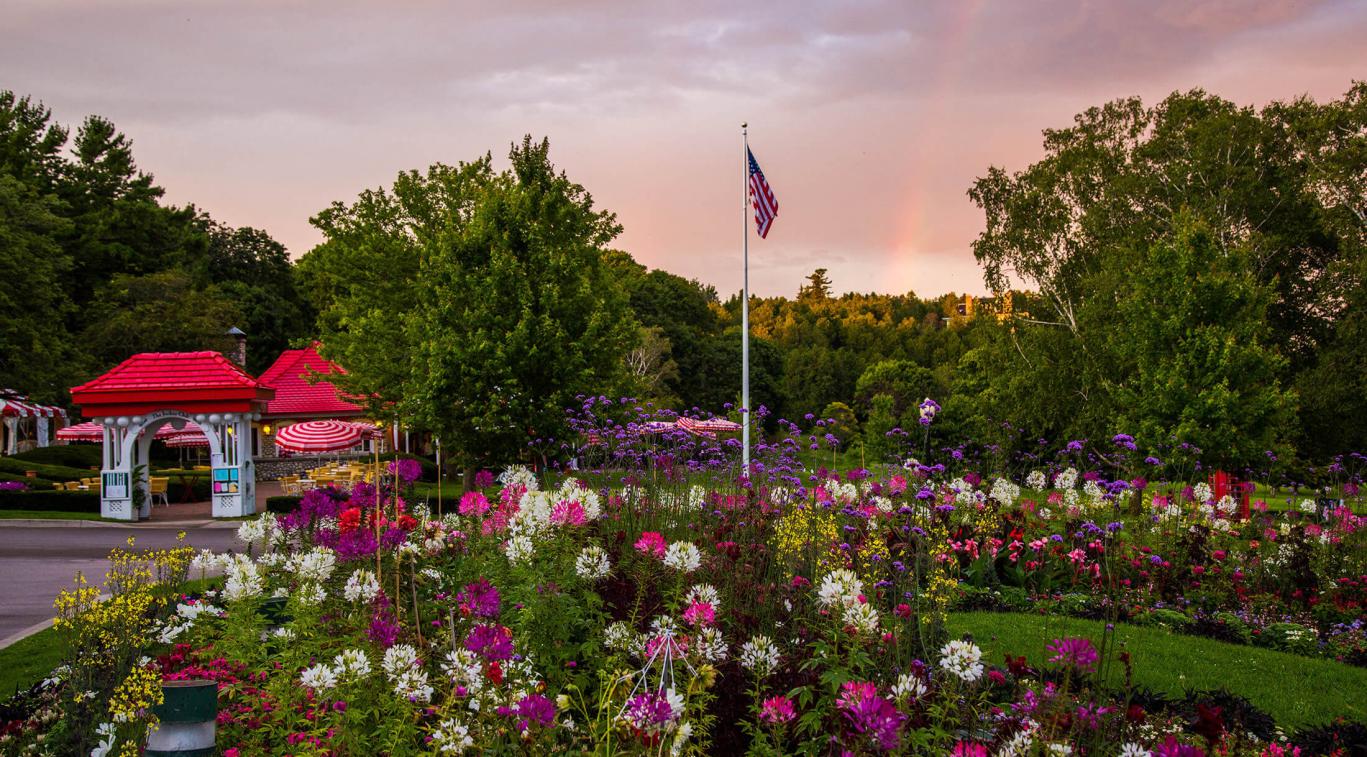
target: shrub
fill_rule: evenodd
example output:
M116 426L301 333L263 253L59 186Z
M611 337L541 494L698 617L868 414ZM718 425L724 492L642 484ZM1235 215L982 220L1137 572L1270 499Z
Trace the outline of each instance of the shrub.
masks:
M296 495L280 495L267 498L266 503L266 508L268 512L283 514L289 513L298 509L303 497Z
M1314 629L1295 623L1274 623L1265 627L1256 638L1256 642L1259 646L1263 646L1282 651L1306 655L1313 655L1318 649L1318 634Z
M100 498L96 493L80 491L73 492L46 490L33 490L29 491L0 491L0 510L19 510L85 512L98 514L100 510Z
M27 461L10 457L2 457L0 461L0 472L5 472L22 476L29 470L36 471L39 477L52 481L73 481L97 475L94 471L84 468L79 468L60 465L51 465Z
M1164 609L1154 609L1136 616L1135 622L1142 625L1157 626L1165 627L1175 631L1188 631L1192 624L1192 619L1185 614L1174 610Z
M98 444L71 444L36 448L13 456L14 458L32 463L80 468L98 467L102 465L102 446Z

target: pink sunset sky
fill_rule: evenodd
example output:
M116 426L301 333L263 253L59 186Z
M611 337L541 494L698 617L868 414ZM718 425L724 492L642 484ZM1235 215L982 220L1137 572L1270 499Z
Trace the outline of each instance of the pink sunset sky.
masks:
M321 240L307 219L328 204L391 182L398 171L467 160L491 150L502 167L509 143L527 133L551 138L552 159L626 227L617 244L643 263L715 285L724 295L741 287L741 120L749 121L752 147L778 198L781 212L768 239L751 241L751 283L757 295L793 294L809 271L826 266L837 290L928 294L984 290L970 247L983 218L964 192L991 164L1019 170L1041 156L1040 130L1064 125L1087 106L1134 94L1152 103L1175 89L1203 88L1244 105L1297 97L1336 98L1367 73L1367 1L1228 0L871 2L503 2L499 3L90 0L9 0L3 13L0 86L45 101L59 121L73 125L90 112L106 116L133 139L140 168L154 174L173 203L193 202L222 222L264 228L298 256Z

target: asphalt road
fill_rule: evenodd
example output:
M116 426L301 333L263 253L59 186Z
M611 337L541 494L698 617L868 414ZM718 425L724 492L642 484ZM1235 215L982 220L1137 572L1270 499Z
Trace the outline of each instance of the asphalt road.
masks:
M102 585L109 551L113 548L123 546L130 535L136 537L136 548L167 548L176 545L177 528L125 527L54 527L8 526L0 519L0 648L14 640L14 636L52 619L54 598L61 589L70 587L77 571L82 572L90 583ZM218 551L240 548L234 528L187 528L186 542L197 549L208 548Z

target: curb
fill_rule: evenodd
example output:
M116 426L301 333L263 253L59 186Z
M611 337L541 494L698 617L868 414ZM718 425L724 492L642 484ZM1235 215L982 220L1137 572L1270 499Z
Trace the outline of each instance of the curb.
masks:
M72 519L0 519L0 529L8 526L21 527L56 528L123 528L146 529L172 529L237 527L238 523L226 523L207 520L150 523L103 521Z
M30 636L46 629L53 625L53 620L46 620L17 632L0 640L0 651Z

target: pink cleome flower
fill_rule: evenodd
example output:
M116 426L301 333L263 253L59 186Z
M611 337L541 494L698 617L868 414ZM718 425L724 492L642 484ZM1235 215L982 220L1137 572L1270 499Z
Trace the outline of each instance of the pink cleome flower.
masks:
M643 532L641 537L634 545L635 549L643 554L660 558L664 557L667 547L667 543L660 533L651 531Z

